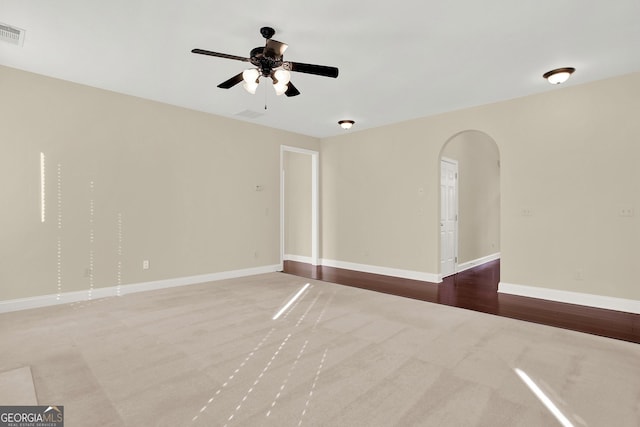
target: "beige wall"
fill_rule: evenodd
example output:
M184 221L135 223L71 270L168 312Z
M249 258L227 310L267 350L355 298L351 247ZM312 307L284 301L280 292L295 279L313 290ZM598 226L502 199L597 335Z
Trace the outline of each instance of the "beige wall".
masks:
M322 143L322 258L433 273L438 273L439 248L438 227L438 176L440 150L447 140L459 132L472 129L484 132L498 144L501 161L501 281L510 283L640 300L640 289L634 270L640 251L640 123L637 117L640 110L640 73L573 87L555 88L547 93L324 139ZM635 216L623 217L618 214L625 206L634 209Z
M203 274L279 264L279 169L281 144L318 150L319 144L316 139L82 86L6 68L0 66L0 118L2 133L0 141L0 198L2 205L0 212L0 300L10 299L103 287ZM40 152L46 155L46 222L40 220ZM142 270L143 259L150 260L150 270ZM86 271L93 264L93 275Z
M312 155L288 151L284 151L285 189L285 243L284 254L302 257L312 257L312 241L311 243L312 223Z
M469 262L485 257L499 253L500 233L500 175L498 147L490 137L481 132L471 130L462 132L452 137L444 146L442 152L442 157L456 160L458 164L458 204L459 208L458 233L458 264Z
M140 282L276 264L279 260L279 148L281 144L321 151L321 258L437 274L439 261L439 160L442 147L451 137L465 130L480 130L496 142L500 152L500 246L502 282L640 300L640 290L633 269L640 252L640 128L640 73L580 86L552 89L548 93L319 140L64 82L0 67L0 115L2 134L0 141L0 197L4 204L0 212L0 300L56 293L63 292ZM40 223L40 152L46 154L46 222ZM619 216L621 209L633 208L632 217ZM142 271L142 259L150 259L151 270ZM94 274L85 277L90 264Z

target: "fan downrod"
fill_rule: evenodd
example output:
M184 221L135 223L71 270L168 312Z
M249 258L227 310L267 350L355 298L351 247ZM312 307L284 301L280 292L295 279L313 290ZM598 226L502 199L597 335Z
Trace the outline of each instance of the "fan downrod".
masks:
M260 30L261 35L266 39L271 39L275 33L275 31L273 28L269 27L262 27Z

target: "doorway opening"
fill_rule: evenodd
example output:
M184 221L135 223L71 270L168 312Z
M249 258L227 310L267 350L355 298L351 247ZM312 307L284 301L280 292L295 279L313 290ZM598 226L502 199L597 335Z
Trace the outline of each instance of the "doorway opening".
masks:
M319 153L316 151L282 145L280 153L280 269L283 269L285 260L290 260L304 262L315 266L319 264Z
M467 130L452 136L444 145L440 154L441 181L440 192L440 279L500 258L500 153L496 142L488 135L478 130Z

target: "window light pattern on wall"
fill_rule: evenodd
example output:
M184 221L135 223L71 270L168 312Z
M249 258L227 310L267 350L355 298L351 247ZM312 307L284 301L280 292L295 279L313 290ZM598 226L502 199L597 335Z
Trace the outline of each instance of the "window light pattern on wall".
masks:
M60 163L58 163L57 168L57 227L58 231L57 242L57 251L56 255L57 263L57 291L56 300L60 300L62 296L62 235L61 237L62 223L62 167Z
M116 284L117 282L116 295L121 297L122 275L122 271L123 239L123 220L122 213L118 213L117 218L117 243L118 241L117 250L117 259Z
M40 214L41 222L44 223L46 219L46 193L45 195L46 187L46 158L44 153L40 151Z
M89 208L89 263L88 272L89 284L88 299L91 301L94 287L94 242L95 232L94 228L95 214L95 208L94 195L95 185L94 181L90 181L89 186L90 193Z

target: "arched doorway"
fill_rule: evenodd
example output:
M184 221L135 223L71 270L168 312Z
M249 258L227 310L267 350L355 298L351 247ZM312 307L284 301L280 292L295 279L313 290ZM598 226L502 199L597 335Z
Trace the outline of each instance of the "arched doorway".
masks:
M478 130L467 130L452 136L444 145L440 154L441 180L440 187L440 276L442 278L496 259L500 258L500 155L497 143L488 135Z

